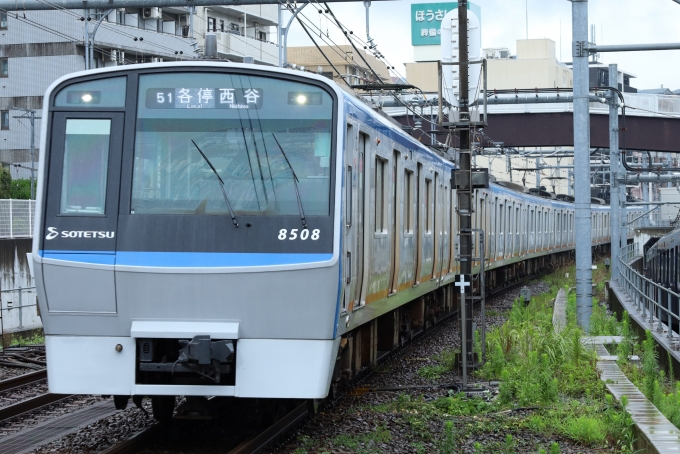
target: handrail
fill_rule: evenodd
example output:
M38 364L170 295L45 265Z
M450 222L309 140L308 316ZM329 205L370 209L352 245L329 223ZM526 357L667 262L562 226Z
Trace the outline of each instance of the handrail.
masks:
M637 245L634 243L622 248L619 256L620 268L621 286L634 303L637 310L642 312L642 317L652 324L657 323L656 331L663 331L662 320L667 320L667 337L671 339L680 335L674 336L672 328L673 322L680 324L680 316L672 312L671 307L673 298L680 299L680 294L675 292L652 280L640 273L631 266L631 261L636 258L644 258L637 249Z

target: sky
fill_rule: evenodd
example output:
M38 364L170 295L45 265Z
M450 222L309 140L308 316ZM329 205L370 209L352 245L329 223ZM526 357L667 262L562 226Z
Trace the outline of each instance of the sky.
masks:
M548 38L555 41L558 60L571 62L571 1L564 0L476 0L482 11L482 47L507 47L515 55L517 39L527 38L526 17L528 11L528 35L529 39ZM680 5L672 0L589 0L589 23L596 26L596 43L601 45L659 43L680 43ZM410 29L411 3L429 3L424 1L395 0L391 1L373 1L370 10L370 33L387 63L405 77L404 63L414 61ZM664 51L602 53L600 61L606 64L617 63L620 69L637 77L630 82L632 86L639 89L666 87L672 90L680 89L680 50ZM330 7L341 22L361 39L366 40L365 8L362 1L348 3L329 3ZM331 39L338 44L348 44L343 35L334 24L318 13L318 4L310 4L301 12L324 31L328 31ZM314 45L295 20L288 35L288 46Z

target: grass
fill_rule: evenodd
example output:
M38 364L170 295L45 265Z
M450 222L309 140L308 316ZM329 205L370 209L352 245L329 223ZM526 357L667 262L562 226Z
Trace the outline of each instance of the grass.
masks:
M444 374L453 370L456 365L456 357L461 351L457 349L446 349L438 355L435 360L440 364L424 366L418 370L418 375L429 380L438 380Z
M573 266L553 273L544 280L550 285L550 292L532 298L528 306L515 302L505 325L491 331L487 336L488 361L480 372L481 378L501 380L498 400L493 405L498 409L510 409L518 407L536 407L536 411L524 423L526 427L540 434L563 436L582 444L595 447L616 446L624 453L632 449L632 421L621 405L614 402L607 393L604 383L598 378L595 352L584 349L580 340L584 332L576 325L576 296L574 292L568 293L567 310L567 326L560 332L553 330L551 302L561 287L567 289L573 286L575 274ZM606 309L598 304L594 309L591 323L596 330L618 334L621 330L614 318L606 313ZM597 283L596 296L603 291L608 272L598 265L592 281Z
M594 352L585 349L581 343L582 331L576 324L576 304L574 291L569 295L567 311L568 322L562 331L556 332L552 325L552 305L557 292L574 286L575 274L573 265L544 278L551 291L533 297L527 306L517 301L506 314L507 322L487 333L487 360L477 377L486 380L501 380L499 394L495 399L469 398L464 394L451 392L439 398L405 393L378 405L353 406L348 411L347 418L356 417L366 420L389 421L360 434L343 434L329 440L306 440L295 454L334 452L350 452L367 453L380 452L380 443L387 443L399 434L400 439L406 438L409 449L414 452L460 453L463 446L478 454L527 452L549 454L558 454L563 440L609 452L631 453L633 441L632 422L623 405L617 402L607 393L605 384L599 379ZM435 357L432 364L418 370L419 375L429 380L436 380L456 367L456 350L448 349ZM605 308L594 312L592 324L599 329L630 333L630 327L613 323ZM600 279L605 279L604 266L593 273ZM626 344L632 355L634 346ZM480 348L477 336L475 350ZM677 396L680 402L680 387Z
M30 335L26 336L15 334L5 334L3 337L6 346L18 346L27 345L44 344L45 340L44 333L42 329L36 330ZM0 346L0 350L2 349Z

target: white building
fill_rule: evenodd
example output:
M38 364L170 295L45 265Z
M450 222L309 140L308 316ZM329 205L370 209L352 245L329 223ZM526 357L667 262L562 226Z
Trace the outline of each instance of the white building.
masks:
M30 162L30 122L25 118L15 118L25 113L12 107L37 111L35 117L40 117L44 92L53 81L66 74L86 69L86 33L94 34L92 68L128 64L184 60L200 58L206 33L213 32L217 35L218 57L240 62L246 56L252 56L256 63L278 65L278 47L272 41L276 34L278 12L277 5L249 5L245 6L226 6L196 7L192 16L189 8L130 8L105 11L69 10L27 11L0 14L0 163ZM38 155L40 120L35 121L35 159Z

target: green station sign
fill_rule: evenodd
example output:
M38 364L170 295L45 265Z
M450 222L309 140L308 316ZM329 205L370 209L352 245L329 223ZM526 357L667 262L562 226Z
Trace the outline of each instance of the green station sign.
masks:
M436 45L440 45L441 22L445 15L450 11L458 8L458 2L448 2L444 3L423 3L411 5L411 20L412 46ZM477 5L468 2L468 9L475 13L481 22L481 8Z

